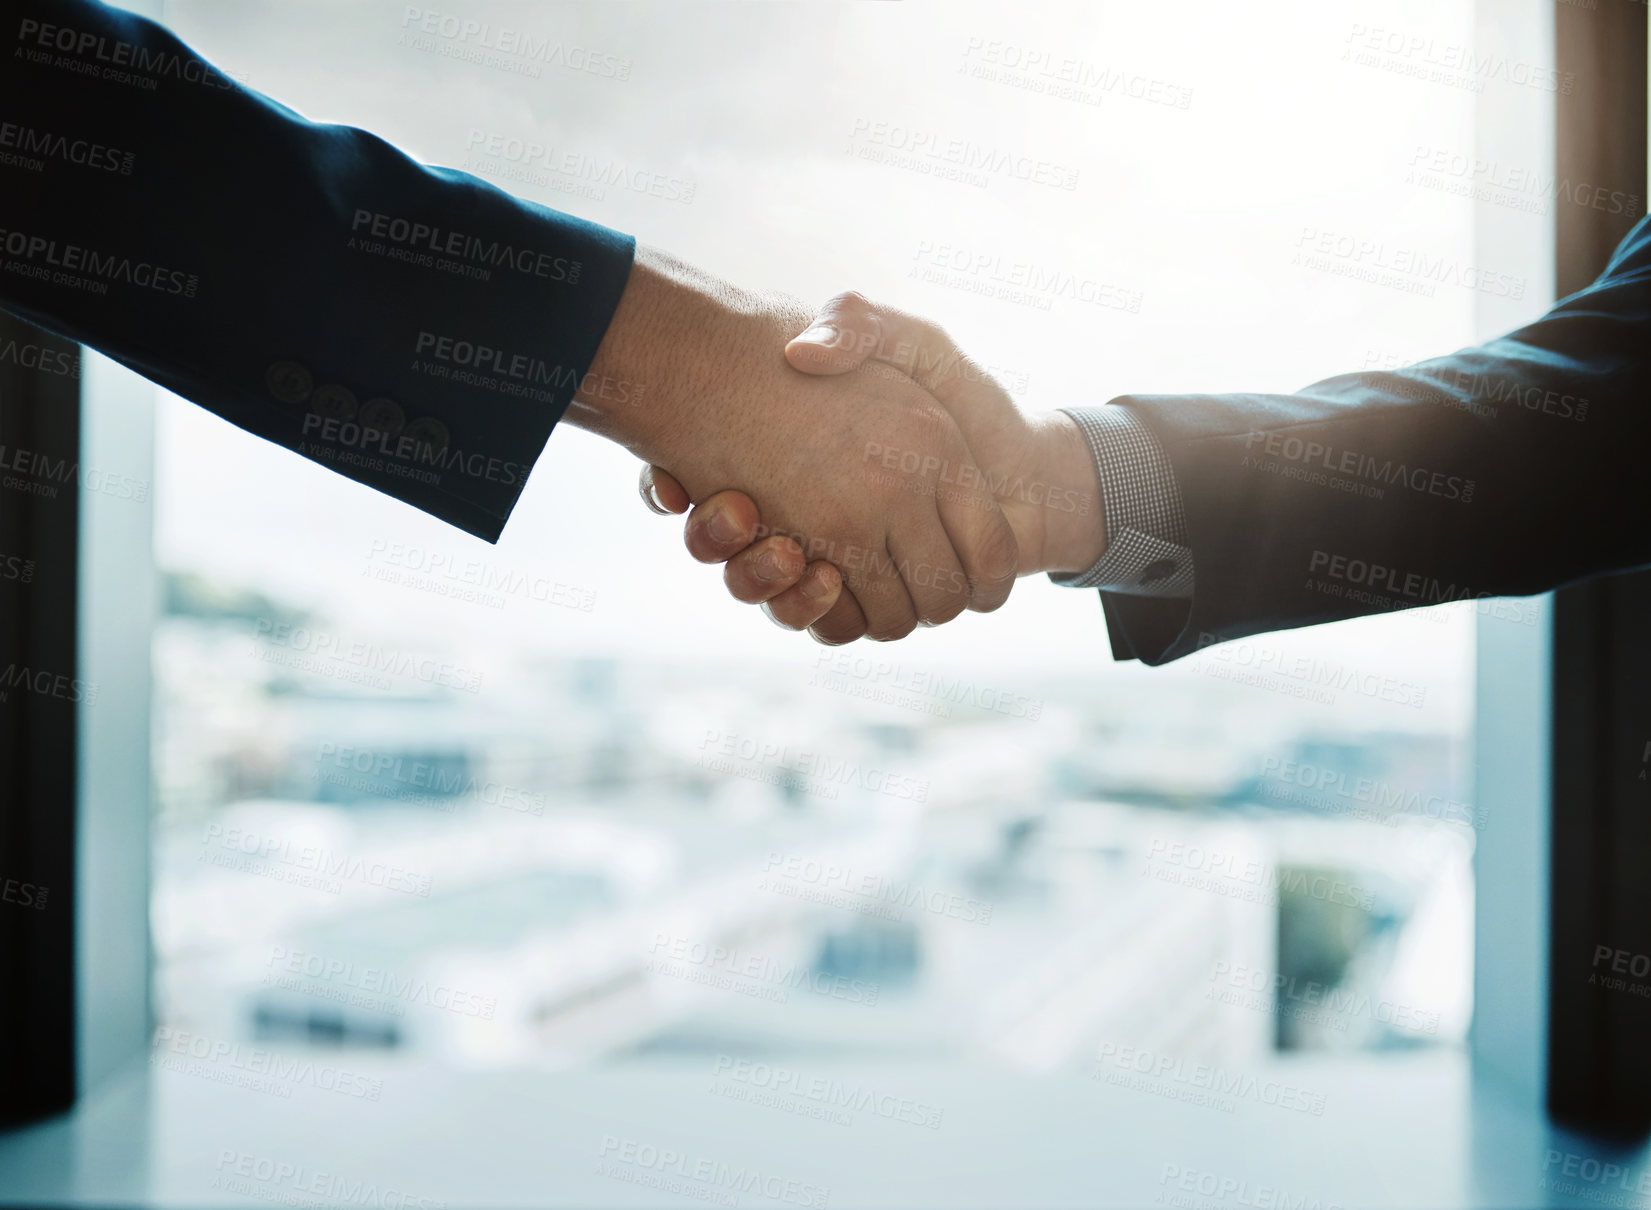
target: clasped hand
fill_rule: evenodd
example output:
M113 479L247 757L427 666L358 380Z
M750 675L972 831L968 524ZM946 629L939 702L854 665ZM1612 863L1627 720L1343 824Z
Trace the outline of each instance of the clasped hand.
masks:
M761 604L774 621L828 643L902 638L919 625L940 625L967 609L988 612L1004 604L1016 575L1085 569L1105 548L1098 480L1092 455L1074 422L1062 413L1031 417L934 325L847 293L832 300L813 317L795 299L744 292L661 254L644 248L586 382L625 378L643 386L638 404L613 403L594 391L577 396L567 419L620 441L649 464L642 473L642 496L656 512L691 512L684 532L689 551L703 562L726 562L726 586L742 602Z

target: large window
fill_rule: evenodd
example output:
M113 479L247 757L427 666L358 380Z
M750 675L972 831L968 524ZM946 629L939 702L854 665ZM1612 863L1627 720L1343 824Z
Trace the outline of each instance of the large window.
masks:
M1095 595L1024 580L1005 609L891 644L827 650L770 626L682 552L677 527L637 505L628 455L568 427L556 432L500 544L482 544L167 398L159 413L157 526L167 605L156 635L155 996L167 1036L468 1066L688 1065L736 1101L765 1093L773 1065L821 1073L890 1056L1108 1077L1135 1051L1244 1068L1285 1052L1460 1047L1472 1012L1472 848L1486 814L1469 778L1475 622L1537 620L1522 601L1441 606L1220 646L1161 670L1113 663ZM1495 266L1476 240L1475 203L1542 225L1553 196L1475 160L1475 107L1524 84L1447 66L1475 32L1468 2L1344 6L1002 5L539 5L415 8L175 0L168 22L236 75L314 118L365 126L418 156L639 236L741 282L818 300L848 287L935 317L1033 407L1100 403L1125 392L1294 389L1337 372L1394 366L1472 343L1485 289L1534 316L1547 300ZM1327 552L1325 592L1383 591L1336 552ZM535 58L505 28L558 48Z

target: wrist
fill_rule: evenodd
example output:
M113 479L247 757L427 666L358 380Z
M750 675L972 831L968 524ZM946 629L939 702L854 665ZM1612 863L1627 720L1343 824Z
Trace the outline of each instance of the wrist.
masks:
M1041 531L1030 550L1023 550L1021 573L1077 574L1087 570L1104 555L1107 543L1101 485L1094 453L1079 424L1068 413L1056 411L1038 417L1034 426L1035 461L1046 487L1040 516Z
M564 417L567 422L613 440L647 462L671 463L670 454L706 422L703 413L726 392L716 376L738 362L739 348L751 340L749 330L758 312L755 297L660 251L639 245L627 283L606 333Z

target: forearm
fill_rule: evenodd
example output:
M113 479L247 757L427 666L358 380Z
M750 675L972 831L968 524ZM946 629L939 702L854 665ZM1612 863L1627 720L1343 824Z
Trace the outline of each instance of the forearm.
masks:
M1531 325L1496 341L1398 371L1344 375L1292 395L1136 396L1122 400L1155 431L1186 501L1189 542L1197 568L1197 589L1190 602L1141 602L1105 595L1116 653L1160 664L1216 640L1452 600L1530 594L1651 562L1651 537L1621 520L1651 510L1651 485L1639 464L1651 439L1651 372L1643 351L1651 345L1651 232L1642 221L1599 281Z
M0 94L7 123L38 147L78 140L121 152L116 168L46 154L40 169L0 167L0 306L43 327L87 344L239 426L489 540L495 540L550 432L586 371L619 298L633 249L629 237L516 198L464 173L425 167L364 130L314 123L222 76L164 27L87 0L27 0L0 35L12 42Z

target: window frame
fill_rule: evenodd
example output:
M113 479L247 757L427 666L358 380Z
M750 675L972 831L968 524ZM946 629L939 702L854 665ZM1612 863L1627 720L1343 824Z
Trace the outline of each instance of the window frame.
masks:
M1644 867L1651 845L1651 784L1638 781L1651 756L1651 627L1651 572L1639 572L1580 583L1555 593L1552 676L1552 832L1546 1108L1558 1122L1604 1136L1640 1138L1651 1132L1651 1002L1607 981L1632 975L1638 957L1651 964L1651 884ZM1555 60L1562 77L1574 75L1574 90L1557 96L1556 181L1630 189L1644 199L1648 177L1647 8L1627 0L1601 0L1597 8L1555 4ZM1556 204L1556 287L1561 298L1594 281L1639 215L1593 206Z

